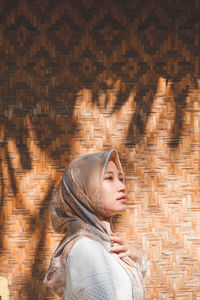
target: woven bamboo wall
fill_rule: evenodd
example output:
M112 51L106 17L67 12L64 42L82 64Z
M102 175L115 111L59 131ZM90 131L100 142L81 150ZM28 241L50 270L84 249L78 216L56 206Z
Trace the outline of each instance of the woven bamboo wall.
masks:
M200 155L200 59L200 2L183 0L150 1L80 0L72 1L34 0L0 0L0 83L1 87L0 104L0 170L1 188L0 193L1 217L0 246L0 295L3 300L58 299L41 284L51 256L61 237L52 232L50 221L49 206L52 195L66 165L70 160L78 155L116 147L119 151L125 169L127 186L130 195L129 208L123 216L115 219L115 228L119 234L149 256L151 264L146 280L148 299L200 300Z

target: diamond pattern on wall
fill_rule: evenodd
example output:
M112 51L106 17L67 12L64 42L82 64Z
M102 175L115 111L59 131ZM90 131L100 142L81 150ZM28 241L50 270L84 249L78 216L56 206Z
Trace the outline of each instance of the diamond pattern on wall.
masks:
M196 299L200 298L199 281L199 255L200 251L199 234L199 194L200 134L199 125L200 103L200 59L199 17L200 6L198 1L151 1L137 0L133 1L95 0L42 0L0 1L0 77L0 217L1 221L0 242L0 274L8 281L10 299L58 299L42 283L51 255L61 237L52 232L49 211L50 200L66 164L77 155L114 147L118 148L125 171L127 188L130 194L129 209L122 217L115 218L115 229L125 240L129 240L134 246L148 254L152 264L146 278L148 299Z

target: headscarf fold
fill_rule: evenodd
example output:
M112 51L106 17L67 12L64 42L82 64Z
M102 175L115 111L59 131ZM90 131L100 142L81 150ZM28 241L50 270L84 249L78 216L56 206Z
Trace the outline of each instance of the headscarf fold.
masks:
M122 167L116 150L114 149L108 151L85 155L78 158L70 163L65 169L63 177L57 188L52 200L51 207L51 211L52 225L54 230L59 233L64 233L65 235L53 255L51 261L50 265L44 280L45 284L53 289L55 293L61 297L64 293L66 281L65 274L66 274L65 267L68 255L77 237L82 236L86 236L101 243L106 249L107 251L111 250L106 248L110 240L105 226L103 221L107 220L111 221L104 208L101 196L101 187L103 180L103 175L109 161L112 160L116 165L119 171L123 174Z

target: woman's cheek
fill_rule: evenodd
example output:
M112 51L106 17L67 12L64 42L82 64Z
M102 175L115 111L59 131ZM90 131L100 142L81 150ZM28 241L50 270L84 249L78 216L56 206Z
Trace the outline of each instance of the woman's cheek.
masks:
M109 192L109 186L107 181L106 180L103 182L102 189L102 197L104 202L105 202L108 196Z

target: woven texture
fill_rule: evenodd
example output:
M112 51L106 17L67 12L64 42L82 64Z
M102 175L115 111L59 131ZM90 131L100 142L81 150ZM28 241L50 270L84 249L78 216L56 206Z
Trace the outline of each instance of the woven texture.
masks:
M5 287L0 289L0 296L7 297L7 282L11 300L58 299L42 283L50 258L61 237L51 231L49 206L52 195L67 163L78 155L117 147L127 176L126 181L130 197L128 210L121 218L115 218L115 228L124 240L128 240L148 255L151 263L146 282L148 299L200 300L200 190L200 123L200 37L200 5L199 1L176 1L136 0L132 1L98 0L55 1L51 0L0 0L0 7L0 182L0 217L1 221L0 240L0 274Z

